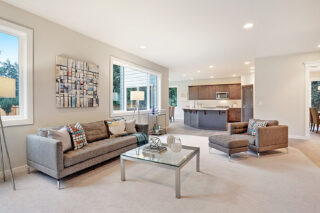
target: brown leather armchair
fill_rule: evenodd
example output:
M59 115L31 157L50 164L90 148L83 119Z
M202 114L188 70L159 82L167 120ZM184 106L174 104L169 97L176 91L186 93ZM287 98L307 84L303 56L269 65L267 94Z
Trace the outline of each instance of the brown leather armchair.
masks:
M258 157L260 156L260 152L288 147L288 126L284 125L279 125L277 120L268 120L267 127L258 127L256 136L249 135L247 134L248 122L244 122L230 123L229 126L229 135L236 134L240 134L244 135L248 138L249 144L249 149L257 152Z

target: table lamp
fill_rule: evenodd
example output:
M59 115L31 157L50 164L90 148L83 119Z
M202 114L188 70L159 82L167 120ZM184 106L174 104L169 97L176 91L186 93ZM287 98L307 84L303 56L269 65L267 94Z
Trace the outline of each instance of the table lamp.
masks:
M0 98L15 98L16 96L16 80L11 78L1 77L0 78ZM2 145L1 134L0 137L0 150L2 165L3 179L5 182L5 172L4 165L3 146L5 150L8 160L8 162L10 170L11 179L13 187L13 190L15 190L15 186L14 177L12 171L11 163L9 153L7 147L3 124L1 116L1 110L0 112L0 120L1 130L3 141L4 142Z
M143 101L145 100L144 98L145 94L144 91L131 91L130 94L130 100L132 101L136 101L136 106L135 110L134 111L134 116L135 114L136 109L137 107L138 113L138 123L140 123L140 116L139 105L139 101Z

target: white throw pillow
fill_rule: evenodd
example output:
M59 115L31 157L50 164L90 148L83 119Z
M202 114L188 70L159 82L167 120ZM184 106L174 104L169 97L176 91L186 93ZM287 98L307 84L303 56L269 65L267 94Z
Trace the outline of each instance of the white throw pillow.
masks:
M63 129L57 130L49 130L48 133L48 138L50 138L58 140L62 142L63 153L64 152L72 149L72 145L70 136L68 131L66 127L61 128Z

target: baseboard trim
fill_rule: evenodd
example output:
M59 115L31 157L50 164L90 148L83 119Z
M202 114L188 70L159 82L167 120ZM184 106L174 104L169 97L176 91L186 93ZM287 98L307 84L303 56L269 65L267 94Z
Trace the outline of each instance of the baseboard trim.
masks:
M18 173L27 172L27 165L23 165L23 166L16 167L12 169L14 175ZM7 182L10 178L10 172L8 168L6 171L5 169L5 174L6 180ZM2 170L0 170L0 180L3 181L2 172Z
M289 138L294 139L301 139L306 140L310 139L310 135L306 136L296 135L289 135Z

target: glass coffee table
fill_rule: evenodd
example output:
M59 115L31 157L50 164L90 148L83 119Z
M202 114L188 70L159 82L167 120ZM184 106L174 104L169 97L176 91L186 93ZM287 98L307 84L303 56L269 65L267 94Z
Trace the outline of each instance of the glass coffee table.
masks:
M136 148L124 153L120 155L121 167L121 181L125 181L125 160L143 163L170 169L175 171L175 184L176 198L180 198L181 196L180 170L184 166L196 155L196 171L199 172L200 170L200 147L182 146L181 152L174 152L168 147L167 150L160 153L146 152L142 150L145 145L140 147ZM166 144L161 144L164 145Z

